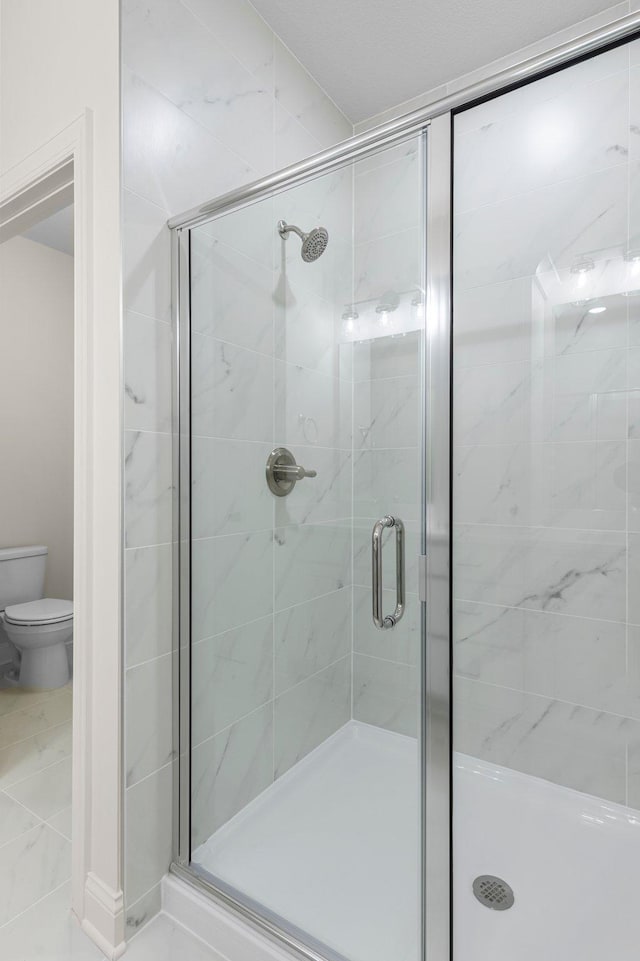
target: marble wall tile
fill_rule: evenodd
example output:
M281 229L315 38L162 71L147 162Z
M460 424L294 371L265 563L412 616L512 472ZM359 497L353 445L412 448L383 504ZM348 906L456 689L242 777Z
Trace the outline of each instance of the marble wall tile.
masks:
M453 409L454 443L461 445L502 444L517 444L527 435L531 405L531 367L523 361L506 364L455 369Z
M177 0L125 0L122 13L122 52L123 62L180 108L186 114L201 124L225 145L253 166L259 177L271 169L272 158L270 153L255 148L257 144L271 144L273 133L273 93L268 72L261 71L259 77L249 72L217 42L216 37ZM167 69L164 45L171 36L171 70Z
M274 355L281 360L331 377L352 380L352 345L340 343L340 319L342 308L322 299L315 292L286 284L277 286L274 321Z
M453 324L453 347L456 358L455 365L457 370L484 365L503 365L512 362L529 361L531 357L533 336L531 296L532 279L525 277L473 289L456 291Z
M171 377L172 332L170 325L127 310L124 319L124 390L125 397L124 420L126 429L166 432L172 429Z
M413 737L418 737L419 705L419 671L416 665L396 663L361 654L354 654L353 663L353 710L355 719L382 727Z
M170 542L172 537L173 483L172 476L172 435L137 431L125 431L125 535L127 547L139 547Z
M130 667L170 652L172 648L172 548L170 544L125 550L125 632L127 640L125 647L126 666Z
M279 527L291 524L318 523L350 517L352 509L352 457L349 451L333 450L326 448L296 446L295 451L297 462L306 468L316 470L317 477L303 480L288 497L275 499L275 524Z
M640 593L634 589L634 585L640 584L640 534L634 533L628 534L628 573L629 585L628 608L628 619L631 624L640 624Z
M417 152L405 153L396 163L370 167L364 171L356 167L354 202L354 235L357 243L419 227L421 220L421 166Z
M123 193L123 299L125 308L168 323L171 321L171 270L170 233L166 224L168 213L163 209L126 189Z
M420 510L420 455L417 448L383 450L361 450L354 456L354 513L360 517L373 516L382 517L386 514L396 515L405 522L419 520Z
M197 539L218 535L272 529L274 514L274 499L266 484L265 466L273 445L254 442L193 436L191 447L192 462L191 481L191 513L192 536Z
M192 842L193 848L205 841L218 828L244 807L273 781L273 706L269 703L198 746L192 751Z
M272 270L201 231L192 232L191 249L191 331L208 335L238 346L268 354L273 352L274 279Z
M626 803L633 808L640 809L640 724L637 722L628 722L628 728L627 761L628 768L627 783L627 798Z
M275 529L274 572L274 594L276 611L281 611L292 606L341 589L349 585L351 581L351 525L347 520L315 524L292 525Z
M518 445L459 447L455 449L455 468L456 500L454 511L458 523L533 525L596 530L624 530L626 523L627 450L625 443L604 441L600 443L568 443L548 445Z
M354 296L356 300L373 299L377 301L387 290L402 292L420 289L422 277L422 244L419 228L412 228L401 233L360 243L355 247L354 286Z
M351 715L351 657L347 656L325 669L303 681L276 698L274 708L275 730L274 752L275 764L275 776L279 777L348 721Z
M628 507L628 530L636 532L640 532L640 441L633 439L628 442L627 448L628 458L627 493Z
M270 357L205 336L194 334L192 338L191 422L193 434L211 437L232 438L238 440L271 441L273 436L273 362Z
M275 45L275 94L277 101L317 137L322 147L327 147L349 138L353 132L352 125L283 43L276 38Z
M126 758L126 783L128 787L169 763L173 757L173 717L170 708L173 697L173 661L170 653L126 670L125 681L126 740L125 750Z
M627 171L623 164L581 178L541 188L517 197L457 215L454 221L454 267L457 287L466 289L535 274L541 262L548 256L557 268L570 267L577 256L588 250L599 250L621 244L627 239Z
M159 882L134 903L128 906L126 910L125 929L125 936L128 940L161 910L161 886Z
M458 678L457 683L458 699L454 703L454 749L581 791L619 803L626 803L626 761L627 739L632 722L625 718L581 706Z
M358 382L354 386L354 445L355 449L370 448L387 449L417 447L420 441L421 405L421 387L418 375L399 378L379 379Z
M281 169L314 155L322 150L321 142L310 132L304 127L294 115L284 108L280 102L276 101L274 116L274 169Z
M273 269L274 263L274 251L278 244L277 225L278 218L274 205L278 198L265 198L255 203L234 211L195 228L194 235L198 237L205 235L227 248L231 248L262 267Z
M275 694L280 694L351 653L351 632L352 598L350 588L346 587L338 591L292 607L275 615L274 623L275 643L274 653L275 673Z
M629 298L619 294L600 298L606 305L606 311L598 314L589 314L589 304L581 304L573 303L557 305L552 308L553 318L553 334L555 353L559 355L590 350L601 350L609 348L625 348L627 344L627 337Z
M352 391L349 383L276 360L275 367L275 429L279 442L295 450L298 445L307 446L312 445L349 450L351 446L351 427Z
M619 714L628 714L631 708L631 696L627 679L627 659L626 626L621 623L457 601L454 611L455 669L457 674L469 679L557 699Z
M354 343L354 357L353 376L354 382L368 381L386 378L418 377L420 373L420 364L422 331L414 331L401 338L390 336L377 338L373 340Z
M273 532L269 530L192 541L192 639L197 641L229 630L272 613L273 607Z
M392 632L381 631L375 627L372 617L372 593L371 586L353 585L353 605L354 629L353 646L354 652L399 663L418 665L422 645L420 615L420 604L416 594L407 594L405 612L402 619ZM396 601L395 590L384 589L383 594L384 611L393 611Z
M516 528L474 525L457 527L454 532L454 593L459 599L480 601L507 606L623 621L626 615L626 538L623 533L555 530L540 528Z
M257 179L257 173L250 164L224 145L208 130L181 110L165 96L136 75L135 70L123 66L122 74L123 156L123 180L128 190L151 201L167 212L166 217L189 209L244 183Z
M527 113L529 109L548 100L569 95L571 91L586 88L609 76L628 69L629 59L629 47L623 46L574 65L570 69L557 72L471 109L463 112L456 117L456 135L462 135L492 123L504 123L510 116ZM462 78L457 82L449 85L449 92L467 85L471 77L490 76L496 65L491 64ZM548 38L539 44L526 48L529 52L537 48L541 51L548 49ZM602 24L610 22L608 16ZM622 16L622 4L618 15Z
M129 904L135 904L162 879L171 861L173 845L173 815L172 810L173 788L173 772L170 763L126 790L125 798L125 812L127 827L127 843L125 847L125 887Z
M2 849L2 860L3 868L0 878L0 925L4 924L24 911L31 905L54 890L71 877L71 844L46 824L39 824L30 831L4 845Z
M183 3L250 72L260 76L272 70L273 60L274 33L248 0L182 0Z
M457 213L487 204L494 204L508 197L548 185L584 176L607 167L625 163L629 154L629 126L628 122L629 76L626 64L624 69L591 83L564 89L561 81L557 92L523 110L516 108L506 117L492 121L456 138L457 160L453 210ZM518 100L518 91L510 95L514 101Z
M192 702L192 744L196 746L272 699L274 666L273 643L273 618L268 616L227 632L198 642L192 646Z

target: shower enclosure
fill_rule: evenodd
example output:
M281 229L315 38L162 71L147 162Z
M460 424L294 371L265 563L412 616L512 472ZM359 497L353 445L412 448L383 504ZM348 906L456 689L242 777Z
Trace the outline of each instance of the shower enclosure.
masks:
M640 685L637 604L631 576L638 565L636 450L638 250L640 54L629 23L553 53L175 219L176 389L176 631L178 768L175 872L307 959L334 961L447 961L631 958L640 934L630 898L640 880ZM606 878L606 895L594 887L594 875ZM624 924L607 916L624 905Z

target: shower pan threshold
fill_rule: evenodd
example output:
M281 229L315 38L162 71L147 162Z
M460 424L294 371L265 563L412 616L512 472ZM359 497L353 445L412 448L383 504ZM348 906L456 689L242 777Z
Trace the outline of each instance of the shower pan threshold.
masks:
M255 901L349 961L418 961L419 795L418 743L415 739L356 721L349 722L295 765L194 851L193 861L202 871Z

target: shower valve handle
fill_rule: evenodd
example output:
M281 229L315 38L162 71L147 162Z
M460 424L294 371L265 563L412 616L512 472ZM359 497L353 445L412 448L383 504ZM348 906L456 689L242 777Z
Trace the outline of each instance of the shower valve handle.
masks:
M273 450L269 456L266 467L266 477L268 486L272 493L278 496L285 496L291 492L299 480L316 477L318 473L314 470L308 470L302 466L297 464L293 455L287 448L279 447Z
M317 476L317 472L314 470L308 470L300 465L277 465L274 469L274 471L278 476L282 476L286 479L293 479L300 480L306 477L312 478Z

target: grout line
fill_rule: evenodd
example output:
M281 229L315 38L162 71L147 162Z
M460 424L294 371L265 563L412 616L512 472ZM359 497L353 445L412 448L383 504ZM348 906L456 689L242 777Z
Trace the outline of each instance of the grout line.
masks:
M498 603L494 602L475 600L462 597L454 596L453 600L454 605L459 603L476 605L503 610L516 611L522 613L537 615L556 617L556 616L571 619L592 621L596 623L614 624L620 626L624 625L624 620L616 620L586 616L583 614L574 614L558 611L549 611L537 608L530 608Z
M4 923L0 925L0 931L7 927L19 918L25 915L33 908L72 882L70 877L39 898L22 911L17 914Z
M334 667L342 661L348 659L349 655L347 652L335 660L302 679L302 680L280 692L275 696L266 700L245 714L235 719L224 727L200 741L193 744L193 749L198 748L213 741L217 737L227 732L237 724L256 714L271 704L274 711L275 709L275 702L284 695L297 688L314 678Z
M470 684L479 685L497 690L501 690L529 698L535 698L565 705L572 708L578 708L599 716L610 717L624 722L632 721L640 726L640 718L632 715L620 714L611 710L569 700L562 697L516 688L468 676L455 671L454 676L459 681L465 681Z

